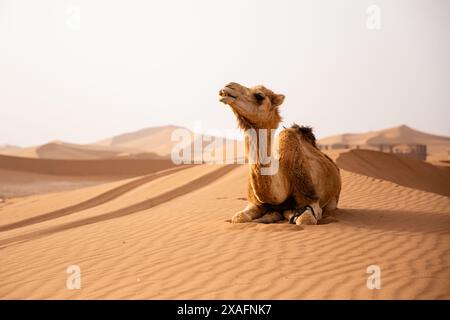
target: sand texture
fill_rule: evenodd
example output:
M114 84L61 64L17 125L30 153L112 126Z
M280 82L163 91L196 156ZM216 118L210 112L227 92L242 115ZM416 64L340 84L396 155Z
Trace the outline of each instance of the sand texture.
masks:
M231 224L226 220L245 206L247 167L240 165L201 165L159 169L139 176L107 182L73 190L7 199L0 201L0 297L19 299L89 299L118 298L175 299L450 299L450 199L448 195L448 177L432 174L435 167L424 167L422 162L400 160L391 167L392 159L378 153L369 157L364 153L340 154L338 161L344 185L338 210L327 214L320 225L301 227L284 223L272 224ZM78 265L81 270L81 290L68 290L66 286L68 265ZM378 265L381 270L381 290L369 290L366 285L368 275L365 270L371 265Z

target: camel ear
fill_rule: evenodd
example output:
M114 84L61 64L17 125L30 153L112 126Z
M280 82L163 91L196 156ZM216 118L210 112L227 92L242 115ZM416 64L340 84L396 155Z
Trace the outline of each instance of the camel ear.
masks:
M282 104L285 98L285 96L281 94L274 94L271 100L273 106L276 107Z

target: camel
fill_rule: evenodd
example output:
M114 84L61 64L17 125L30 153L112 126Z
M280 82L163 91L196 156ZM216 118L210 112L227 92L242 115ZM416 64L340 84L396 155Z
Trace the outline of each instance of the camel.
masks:
M317 224L322 217L323 212L336 209L338 204L341 188L341 179L339 169L333 160L319 150L312 128L294 124L292 127L283 129L278 136L279 169L273 174L264 176L261 172L266 164L259 161L259 156L254 163L249 163L249 174L247 188L247 197L248 203L246 207L232 216L231 223L255 222L264 223L272 223L286 219L291 223L299 225ZM277 129L281 121L279 109L285 98L283 94L277 94L261 85L249 88L233 82L225 86L219 93L221 102L229 106L236 116L239 127L244 131L265 129L269 132ZM268 154L272 153L272 134L267 134L267 144ZM245 143L247 154L251 143L250 139L246 136ZM257 134L256 146L260 147L260 138Z

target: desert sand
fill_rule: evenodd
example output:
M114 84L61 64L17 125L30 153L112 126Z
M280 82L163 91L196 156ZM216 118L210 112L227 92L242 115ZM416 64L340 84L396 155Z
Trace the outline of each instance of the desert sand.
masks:
M182 299L450 299L450 199L448 195L448 179L434 171L442 169L420 162L401 159L391 168L394 155L375 153L369 155L361 150L335 155L342 170L343 188L339 209L326 215L320 225L299 227L285 223L269 224L232 224L227 221L233 213L245 207L247 168L242 165L202 165L162 168L137 177L117 178L112 181L68 191L10 198L0 203L0 297L20 299L101 299L105 298ZM77 264L81 270L81 290L66 289L67 267ZM366 285L369 265L378 265L381 269L381 290L369 290Z

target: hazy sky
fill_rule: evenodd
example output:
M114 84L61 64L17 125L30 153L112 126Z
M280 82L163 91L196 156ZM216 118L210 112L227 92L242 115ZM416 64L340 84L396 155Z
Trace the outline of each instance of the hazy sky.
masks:
M198 0L124 1L0 0L0 142L24 146L44 143L56 139L80 143L92 142L109 136L150 126L174 124L192 128L200 120L204 129L236 129L233 112L218 101L218 90L231 80L249 86L261 84L287 96L281 110L287 126L294 121L314 127L319 137L346 132L357 132L380 129L405 123L417 129L441 135L450 135L450 0L345 1L253 0ZM367 7L376 4L381 10L381 30L367 28Z

